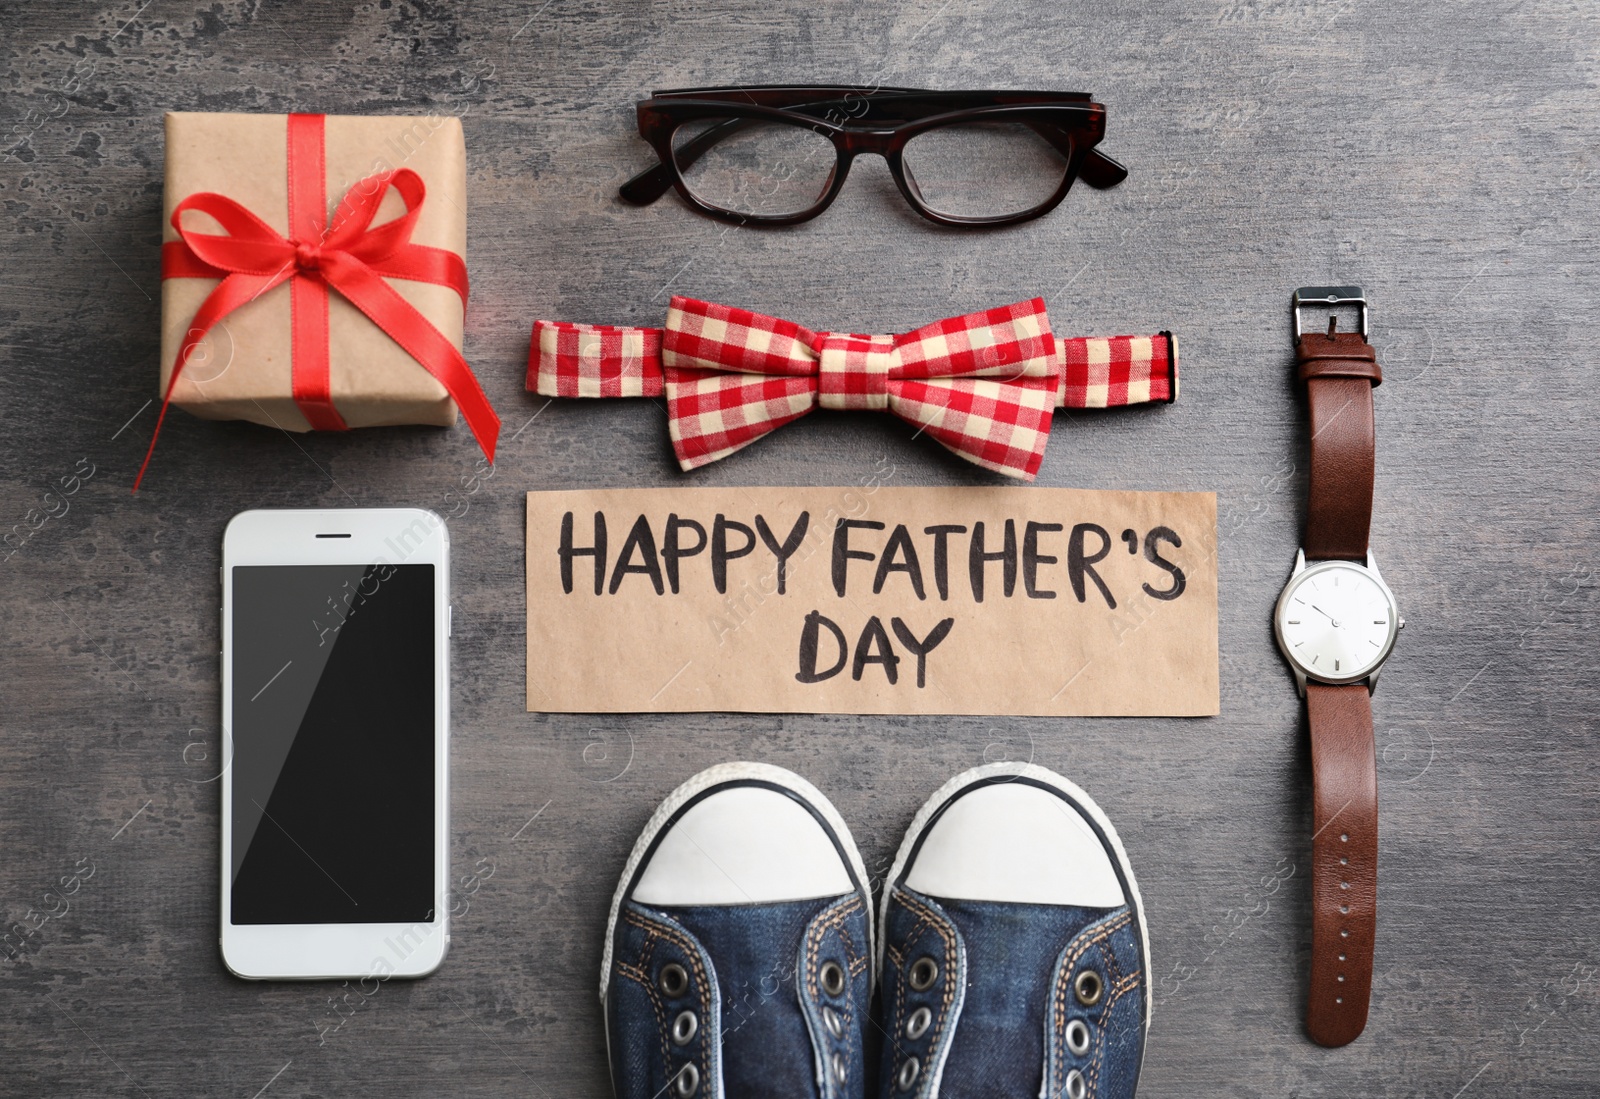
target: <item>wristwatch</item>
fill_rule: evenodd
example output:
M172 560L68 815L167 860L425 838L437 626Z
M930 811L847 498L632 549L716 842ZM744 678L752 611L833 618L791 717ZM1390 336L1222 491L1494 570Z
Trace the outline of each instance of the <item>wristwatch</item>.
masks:
M1381 576L1368 542L1374 482L1375 446L1373 392L1382 374L1367 338L1368 306L1360 287L1301 287L1291 296L1298 375L1307 387L1311 429L1309 503L1301 550L1274 612L1274 633L1307 706L1313 776L1312 896L1313 912L1311 974L1306 1019L1307 1034L1320 1045L1335 1047L1352 1042L1365 1027L1370 995L1376 915L1377 823L1376 761L1370 694L1404 624L1393 595ZM1301 331L1302 310L1319 307L1329 310L1327 331ZM1358 331L1339 331L1336 306L1357 306Z

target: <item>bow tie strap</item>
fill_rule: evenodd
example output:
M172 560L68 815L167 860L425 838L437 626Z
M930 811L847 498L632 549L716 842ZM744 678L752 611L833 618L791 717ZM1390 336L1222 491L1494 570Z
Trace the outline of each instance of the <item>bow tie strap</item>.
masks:
M527 390L549 397L577 398L660 397L664 390L664 370L661 357L662 329L603 325L537 320L534 325L526 381Z
M1083 337L1058 341L1061 367L1056 406L1069 409L1104 408L1149 403L1171 403L1178 398L1178 340L1171 332L1163 332L1150 336Z
M887 409L970 461L1006 475L1031 479L1040 465L1054 407L1088 408L1172 400L1176 393L1176 342L1169 336L1060 339L1051 334L1043 303L1038 299L940 321L908 333L880 336L816 332L779 318L675 296L664 330L537 321L531 341L527 388L550 397L667 396L670 434L682 469L693 469L724 457L814 408Z

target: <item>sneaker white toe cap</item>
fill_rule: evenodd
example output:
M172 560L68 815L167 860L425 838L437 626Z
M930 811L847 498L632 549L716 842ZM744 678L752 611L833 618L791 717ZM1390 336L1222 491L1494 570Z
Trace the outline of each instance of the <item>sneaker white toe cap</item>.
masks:
M855 889L840 853L816 817L792 796L760 786L737 786L720 789L692 805L662 835L631 894L637 902L659 906L728 905L778 902L844 895Z
M956 796L932 825L912 860L904 883L911 889L935 898L1086 906L1110 908L1125 904L1125 896L1109 853L1088 820L1063 798L1037 786L1019 782L1004 782L976 787Z

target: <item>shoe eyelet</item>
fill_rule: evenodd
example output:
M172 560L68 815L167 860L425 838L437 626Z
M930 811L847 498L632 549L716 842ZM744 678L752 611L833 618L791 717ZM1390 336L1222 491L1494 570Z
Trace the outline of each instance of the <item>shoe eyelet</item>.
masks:
M824 1006L821 1012L825 1027L833 1038L838 1039L842 1037L843 1025L840 1015L831 1007Z
M1065 1084L1065 1093L1069 1099L1086 1099L1087 1091L1087 1083L1080 1070L1074 1069L1068 1072Z
M896 1085L900 1091L911 1091L916 1082L920 1071L920 1064L917 1058L913 1057L907 1059L901 1066L896 1077Z
M927 1031L931 1025L932 1019L932 1012L927 1006L917 1008L909 1017L905 1027L905 1034L907 1038L914 1041L920 1039Z
M936 962L930 957L925 956L916 960L911 966L908 979L910 987L916 991L925 991L933 985L939 973L939 968Z
M1074 994L1079 1003L1085 1006L1095 1006L1100 1000L1103 993L1103 983L1098 973L1091 969L1083 969L1074 980Z
M820 968L819 976L822 989L829 996L839 996L844 992L846 983L844 970L837 962L827 961Z
M660 970L658 977L658 987L667 997L677 997L682 995L687 991L689 984L688 975L684 967L676 963L669 963Z
M1082 1056L1090 1050L1091 1034L1088 1026L1082 1019L1073 1019L1068 1022L1065 1032L1066 1043L1070 1052L1077 1056Z
M847 1082L847 1069L843 1056L837 1052L833 1054L831 1063L834 1076L837 1082L842 1085Z
M698 1030L698 1019L693 1011L685 1010L676 1017L672 1026L671 1037L674 1044L680 1046L686 1045L696 1034Z
M686 1063L676 1076L673 1085L674 1093L681 1099L689 1099L696 1094L700 1081L699 1071L693 1063Z

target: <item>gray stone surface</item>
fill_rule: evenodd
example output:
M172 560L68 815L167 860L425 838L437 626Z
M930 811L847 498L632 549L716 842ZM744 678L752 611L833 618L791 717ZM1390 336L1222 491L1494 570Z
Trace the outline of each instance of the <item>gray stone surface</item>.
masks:
M53 485L86 458L94 476L0 566L0 908L9 923L59 905L44 896L82 860L96 872L0 971L0 1095L607 1096L596 982L604 908L630 843L662 794L704 765L742 756L796 768L833 798L880 870L920 800L952 772L994 757L1034 758L1087 786L1120 827L1149 903L1158 996L1142 1095L1592 1096L1600 1057L1596 538L1597 86L1600 10L1584 2L1292 0L1220 4L754 3L306 4L129 2L0 6L0 107L11 155L0 167L0 530L28 532ZM1041 293L1062 332L1178 331L1185 351L1182 400L1169 408L1058 417L1041 485L1217 490L1221 512L1222 717L1182 721L851 718L847 716L545 717L523 713L522 492L562 486L679 485L658 406L544 401L522 391L528 329L534 317L657 324L674 290L835 327L879 332ZM343 988L231 980L217 957L218 673L219 538L228 516L248 507L404 505L467 509L457 521L453 859L484 874L439 975L335 1003ZM468 136L472 297L467 352L508 426L494 477L472 481L476 452L467 432L417 428L309 438L173 415L145 489L127 492L155 417L163 110L461 113ZM1351 1048L1321 1051L1300 1032L1308 948L1308 765L1301 708L1272 642L1268 613L1292 559L1304 505L1306 412L1291 383L1286 297L1298 283L1365 284L1388 380L1376 394L1380 447L1374 544L1410 623L1375 699L1382 794L1381 913L1371 1025ZM651 158L633 131L632 101L656 85L835 79L947 87L1032 86L1090 89L1110 108L1108 150L1131 167L1121 189L1076 192L1049 218L999 233L936 230L903 207L880 163L860 162L834 209L792 232L731 231L667 199L645 210L621 206L614 187ZM885 417L821 414L691 478L693 484L855 484L885 467L899 484L993 483Z

